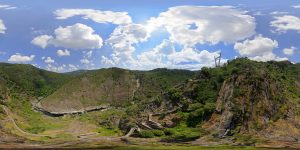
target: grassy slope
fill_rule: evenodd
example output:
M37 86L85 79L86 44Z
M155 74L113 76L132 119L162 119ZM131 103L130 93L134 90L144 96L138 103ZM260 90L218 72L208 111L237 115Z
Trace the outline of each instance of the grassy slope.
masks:
M15 87L16 92L26 92L29 94L37 97L42 96L44 97L47 96L53 92L59 87L68 81L74 76L72 75L62 74L51 72L45 70L39 69L30 65L18 64L14 64L0 63L0 78L10 82L11 86Z
M55 111L59 111L74 110L83 108L89 106L96 106L102 104L109 104L115 106L125 105L128 104L129 100L134 100L138 101L143 100L150 99L156 96L168 88L186 80L189 78L193 77L194 73L189 71L179 70L175 70L159 69L151 71L130 71L117 68L110 68L108 69L103 69L92 71L87 72L82 74L68 83L63 86L58 90L48 97L41 101L42 104L46 110Z

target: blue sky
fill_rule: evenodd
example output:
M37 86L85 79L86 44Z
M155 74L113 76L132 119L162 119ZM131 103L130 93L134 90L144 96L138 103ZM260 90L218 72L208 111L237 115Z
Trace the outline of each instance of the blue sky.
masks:
M253 60L262 61L276 60L274 61L289 60L293 62L300 62L300 14L300 2L265 0L261 1L225 0L192 0L188 1L180 0L155 0L147 1L141 0L137 1L131 0L112 0L108 1L102 0L42 0L1 0L0 5L0 62L33 64L38 67L52 71L65 72L80 69L94 69L106 67L117 67L146 70L163 67L170 68L197 70L204 66L214 66L214 58L220 50L222 54L222 62L239 57L248 57Z

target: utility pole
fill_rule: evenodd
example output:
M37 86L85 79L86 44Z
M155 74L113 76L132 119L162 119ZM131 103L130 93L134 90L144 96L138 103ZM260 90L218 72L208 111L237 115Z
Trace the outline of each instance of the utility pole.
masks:
M220 67L221 53L220 51L218 54L218 56L214 56L215 64L216 67Z

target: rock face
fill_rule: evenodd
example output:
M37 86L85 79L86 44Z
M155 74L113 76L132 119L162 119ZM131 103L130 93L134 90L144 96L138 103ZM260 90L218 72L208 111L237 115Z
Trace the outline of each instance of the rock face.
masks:
M272 129L272 126L281 120L281 123L288 124L286 130L293 129L300 130L299 121L296 117L297 110L295 101L289 99L285 92L285 86L282 82L273 79L269 73L264 70L260 70L259 72L251 72L250 70L241 74L235 75L224 81L217 98L216 105L215 117L211 118L208 122L215 122L210 125L214 127L210 129L216 137L223 137L237 133L255 134L256 133L264 133L263 136L269 139L292 139L297 141L300 136L299 131L295 134L284 134L277 132L283 129Z

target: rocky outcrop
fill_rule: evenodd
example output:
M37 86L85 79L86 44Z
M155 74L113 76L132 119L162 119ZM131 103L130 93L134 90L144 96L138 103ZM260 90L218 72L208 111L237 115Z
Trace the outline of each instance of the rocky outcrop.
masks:
M270 133L263 135L267 138L276 137L276 139L280 139L280 137L272 135L271 134L270 122L276 122L280 119L285 120L286 123L291 120L295 120L295 105L285 97L283 90L283 85L277 81L270 78L266 72L261 72L253 81L253 77L251 73L247 73L232 77L224 82L219 92L217 101L216 102L216 118L212 118L207 122L212 122L210 130L216 136L220 138L237 133L242 133L249 134L258 132L263 133ZM291 135L290 138L282 137L282 139L298 139ZM290 126L290 128L300 129L296 126ZM265 130L269 130L269 132L264 132Z

